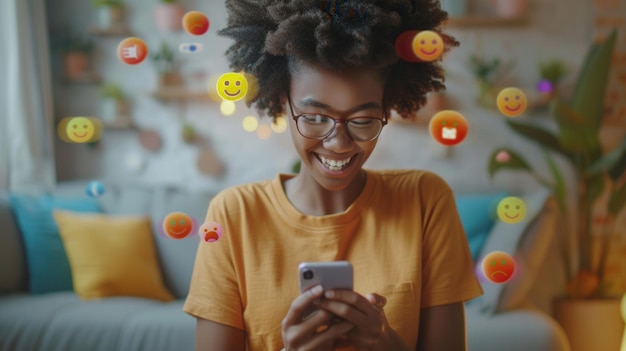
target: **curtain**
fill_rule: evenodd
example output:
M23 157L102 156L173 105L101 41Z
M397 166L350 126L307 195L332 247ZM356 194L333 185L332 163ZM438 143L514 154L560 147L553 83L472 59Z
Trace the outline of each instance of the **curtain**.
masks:
M53 185L56 181L53 144L54 128L53 110L47 24L44 0L0 0L0 42L3 46L0 50L0 189L14 189L22 186L35 184L47 187Z

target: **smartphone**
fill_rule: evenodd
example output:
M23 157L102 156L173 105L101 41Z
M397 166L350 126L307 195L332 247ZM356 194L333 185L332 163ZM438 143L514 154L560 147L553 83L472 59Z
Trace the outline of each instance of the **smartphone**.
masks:
M353 290L353 268L350 262L346 261L330 261L328 262L304 262L300 263L298 268L299 272L299 284L301 293L311 288L316 285L321 284L325 290L338 289L342 289Z

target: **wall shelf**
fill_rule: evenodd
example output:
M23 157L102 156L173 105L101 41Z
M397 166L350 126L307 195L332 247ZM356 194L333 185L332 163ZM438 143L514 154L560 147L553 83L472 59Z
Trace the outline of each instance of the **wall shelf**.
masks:
M160 100L167 101L193 101L204 102L213 101L210 97L208 92L197 91L193 91L181 86L172 86L170 87L161 87L156 90L150 92L151 96Z
M526 25L530 22L528 16L522 16L514 18L508 18L486 15L467 15L469 16L455 17L450 18L447 22L447 27L513 27Z
M68 83L77 84L77 83L84 84L97 84L101 83L101 78L99 74L97 72L87 71L88 72L83 72L80 76L76 77L64 77L64 82Z
M107 36L130 36L131 34L130 30L127 26L123 25L119 25L112 27L108 28L90 27L89 29L89 33L94 35Z

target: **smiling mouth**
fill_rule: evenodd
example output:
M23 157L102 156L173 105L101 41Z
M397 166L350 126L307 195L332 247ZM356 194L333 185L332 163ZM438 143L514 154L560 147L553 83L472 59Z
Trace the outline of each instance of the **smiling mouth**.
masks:
M320 162L325 169L334 172L340 172L345 170L351 166L355 155L349 157L339 161L327 159L325 157L318 154L314 154L315 158Z
M228 91L224 90L224 93L227 95L232 97L235 96L239 95L241 90L239 90L235 93L234 94L230 94Z
M504 216L510 219L514 219L518 217L519 217L519 212L517 215L513 216L511 216L506 213L504 213Z
M86 136L87 134L87 132L85 132L85 133L81 135L77 134L74 132L73 135L79 138L82 138Z
M521 107L521 104L519 104L516 108L512 109L505 105L506 106L504 106L507 111L514 112L518 111Z
M183 234L186 230L186 228L184 228L180 231L176 231L171 228L170 227L171 232L177 235Z
M432 55L438 50L436 49L432 50L434 51L429 52L425 51L422 49L420 49L421 52L427 55Z

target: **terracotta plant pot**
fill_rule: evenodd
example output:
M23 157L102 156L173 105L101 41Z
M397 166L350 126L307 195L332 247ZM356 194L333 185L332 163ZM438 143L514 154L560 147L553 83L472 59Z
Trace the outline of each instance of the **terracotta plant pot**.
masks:
M89 58L86 53L78 52L69 52L64 55L63 61L64 65L65 77L69 79L79 79L85 75L88 70L89 64Z
M555 319L560 323L568 337L571 347L571 351L619 350L622 336L624 329L624 322L621 317L620 312L620 299L565 299L555 301L554 308Z
M173 31L182 30L182 18L184 17L185 11L182 5L177 3L170 3L168 4L160 4L155 7L154 12L155 22L158 28L165 30Z
M528 5L528 0L492 0L492 1L496 15L503 18L517 18L523 16L526 12Z
M182 78L180 74L176 72L173 72L169 73L163 73L159 74L159 79L158 83L160 87L163 87L178 86L182 84Z

